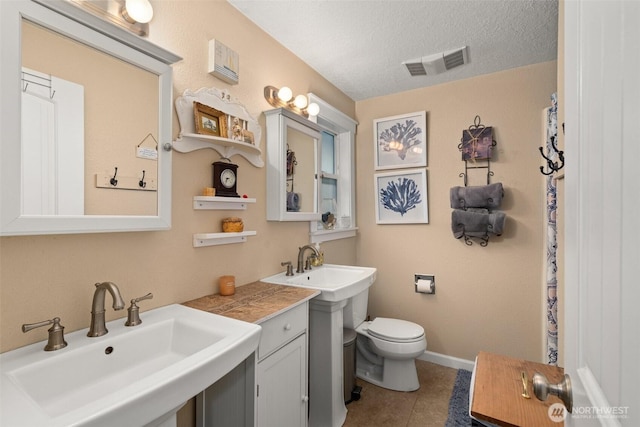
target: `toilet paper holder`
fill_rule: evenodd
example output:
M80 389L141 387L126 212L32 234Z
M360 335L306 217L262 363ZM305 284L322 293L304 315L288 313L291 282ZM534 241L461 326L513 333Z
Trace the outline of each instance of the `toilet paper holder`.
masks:
M435 294L435 275L414 274L414 288L416 293Z

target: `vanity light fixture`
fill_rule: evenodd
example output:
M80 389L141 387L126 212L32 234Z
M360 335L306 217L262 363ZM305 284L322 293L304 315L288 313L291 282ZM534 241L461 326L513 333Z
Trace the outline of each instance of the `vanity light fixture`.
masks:
M149 22L153 17L153 7L148 0L106 0L102 1L82 0L67 0L71 3L89 12L98 17L117 25L142 37L148 36L149 32Z
M279 89L273 86L266 86L264 89L264 94L265 98L269 104L277 108L285 108L307 118L310 116L317 116L320 109L318 104L314 103L309 104L307 96L303 95L298 95L294 98L292 90L290 88L285 86Z
M144 24L150 22L153 17L153 8L148 0L125 0L125 3L121 10L121 14L124 19L130 23L135 24L136 22Z

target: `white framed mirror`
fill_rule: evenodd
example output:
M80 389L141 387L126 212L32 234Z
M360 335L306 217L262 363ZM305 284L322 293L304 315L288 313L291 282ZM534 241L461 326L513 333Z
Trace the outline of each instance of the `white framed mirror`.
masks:
M319 126L303 117L281 108L264 112L266 117L267 183L267 220L276 221L315 221L320 220L321 215L318 208L318 146L321 135Z
M171 228L171 151L164 149L166 143L170 148L172 115L172 65L179 57L89 13L68 2L59 0L23 0L0 3L0 14L2 49L2 104L0 155L2 202L0 214L0 235L56 234L158 230ZM58 122L64 115L65 104L74 107L66 122ZM118 181L116 185L110 185L110 177Z

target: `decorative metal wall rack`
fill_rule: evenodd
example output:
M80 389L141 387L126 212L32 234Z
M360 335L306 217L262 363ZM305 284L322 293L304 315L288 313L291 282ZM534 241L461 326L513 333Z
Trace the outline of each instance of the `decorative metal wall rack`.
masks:
M462 155L462 159L464 162L464 172L460 173L459 177L463 178L464 187L467 187L469 182L468 177L469 171L473 169L486 169L486 185L490 186L491 176L495 175L491 168L492 149L497 146L497 141L493 137L493 129L482 124L480 116L476 115L473 124L463 131L463 135L458 148ZM489 238L494 226L488 223L486 232L482 235L469 235L464 229L464 225L462 225L462 236L458 237L462 237L466 245L473 245L473 239L478 239L480 245L484 247L488 245ZM467 207L462 199L455 208L466 211ZM487 201L487 206L492 205L493 201L490 197ZM491 208L485 210L491 213Z

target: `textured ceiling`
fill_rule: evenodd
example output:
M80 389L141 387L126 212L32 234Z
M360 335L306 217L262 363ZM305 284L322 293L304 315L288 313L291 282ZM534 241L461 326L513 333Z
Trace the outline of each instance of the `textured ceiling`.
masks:
M558 0L268 0L227 0L237 9L355 101L366 99L556 59L558 6ZM459 48L468 45L468 63L439 75L412 77L401 62Z

